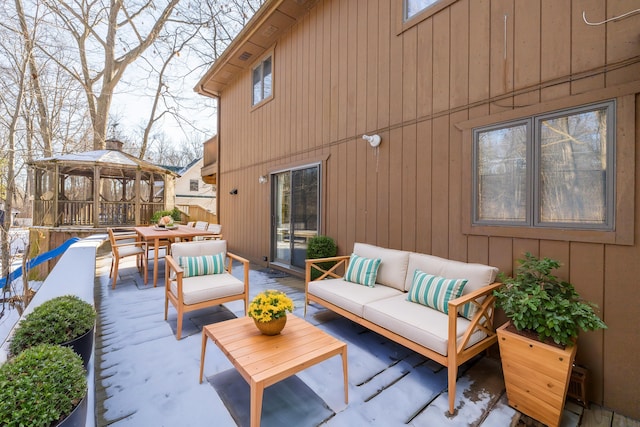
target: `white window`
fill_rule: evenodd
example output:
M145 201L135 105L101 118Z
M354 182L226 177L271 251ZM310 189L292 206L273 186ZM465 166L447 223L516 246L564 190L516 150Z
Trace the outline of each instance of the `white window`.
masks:
M272 95L272 56L267 56L258 66L253 69L252 84L253 92L252 101L252 105L255 105L271 97Z
M405 21L410 19L417 14L428 7L440 0L404 0L404 19Z
M494 225L614 230L614 190L615 164L614 159L615 101L603 103L543 114L506 123L474 129L473 134L473 167L474 173L473 188L473 223L479 225Z

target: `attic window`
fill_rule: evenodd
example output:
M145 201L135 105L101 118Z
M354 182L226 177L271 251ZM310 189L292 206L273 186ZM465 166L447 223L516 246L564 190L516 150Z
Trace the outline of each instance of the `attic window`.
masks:
M404 0L404 21L408 20L412 18L419 13L438 1L439 0Z
M271 97L272 97L272 55L269 55L253 69L252 76L252 88L253 92L252 97L252 105L256 105Z

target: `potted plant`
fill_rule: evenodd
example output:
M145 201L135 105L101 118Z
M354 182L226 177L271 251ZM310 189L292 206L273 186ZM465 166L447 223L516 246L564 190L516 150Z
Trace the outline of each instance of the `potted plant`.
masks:
M307 259L316 259L334 257L337 255L337 246L332 238L327 236L318 235L309 239L307 249ZM329 269L335 265L335 261L328 261L330 262L318 263L317 265L325 270ZM315 269L311 269L311 280L316 280L322 275L322 271Z
M171 209L173 210L169 210L155 211L150 220L151 224L159 224L160 219L165 217L169 217L175 222L181 222L181 212L176 208Z
M286 312L292 312L294 307L293 302L284 292L273 290L266 290L255 297L249 305L248 314L254 321L258 329L265 335L276 335L280 333L284 327L286 323L287 316Z
M27 349L1 366L0 367L0 425L8 427L29 426L62 426L85 425L87 410L86 398L87 392L87 381L81 358L69 348L56 345L42 344Z
M9 354L15 356L25 349L43 343L64 345L70 347L80 355L86 367L91 355L92 351L96 311L92 305L73 295L67 295L54 298L43 303L26 316L17 326L9 346Z
M557 278L551 272L560 266L559 262L548 258L540 259L527 252L513 278L500 274L499 279L505 284L494 292L497 307L503 309L509 321L497 330L501 358L509 404L516 409L549 426L558 426L565 401L573 363L577 349L578 330L591 331L607 327L593 309L597 307L592 303L582 300L572 285Z

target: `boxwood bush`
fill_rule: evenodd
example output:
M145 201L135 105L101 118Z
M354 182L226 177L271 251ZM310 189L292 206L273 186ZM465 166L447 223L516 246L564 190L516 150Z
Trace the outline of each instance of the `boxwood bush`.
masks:
M0 425L7 427L38 426L47 427L55 424L68 416L87 394L87 381L81 358L69 348L47 344L43 344L29 348L0 366Z
M38 306L19 323L9 345L9 354L15 356L25 349L42 343L55 344L62 344L81 336L90 330L95 325L96 313L92 305L73 295L66 295L51 299Z
M336 256L337 252L337 246L332 238L327 236L319 235L320 236L315 236L309 239L307 250L307 259L316 259ZM325 270L331 268L336 262L326 262L317 264ZM315 269L311 269L311 280L315 280L323 274Z

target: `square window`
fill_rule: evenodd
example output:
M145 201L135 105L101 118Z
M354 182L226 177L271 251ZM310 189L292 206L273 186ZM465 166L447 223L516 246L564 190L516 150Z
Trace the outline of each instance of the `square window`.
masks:
M196 179L191 179L190 182L190 191L193 192L197 192L199 189L199 181Z
M614 121L615 101L580 107L531 117L507 123L475 129L473 133L473 225L496 225L608 230L614 230L614 178L615 174L614 149Z

